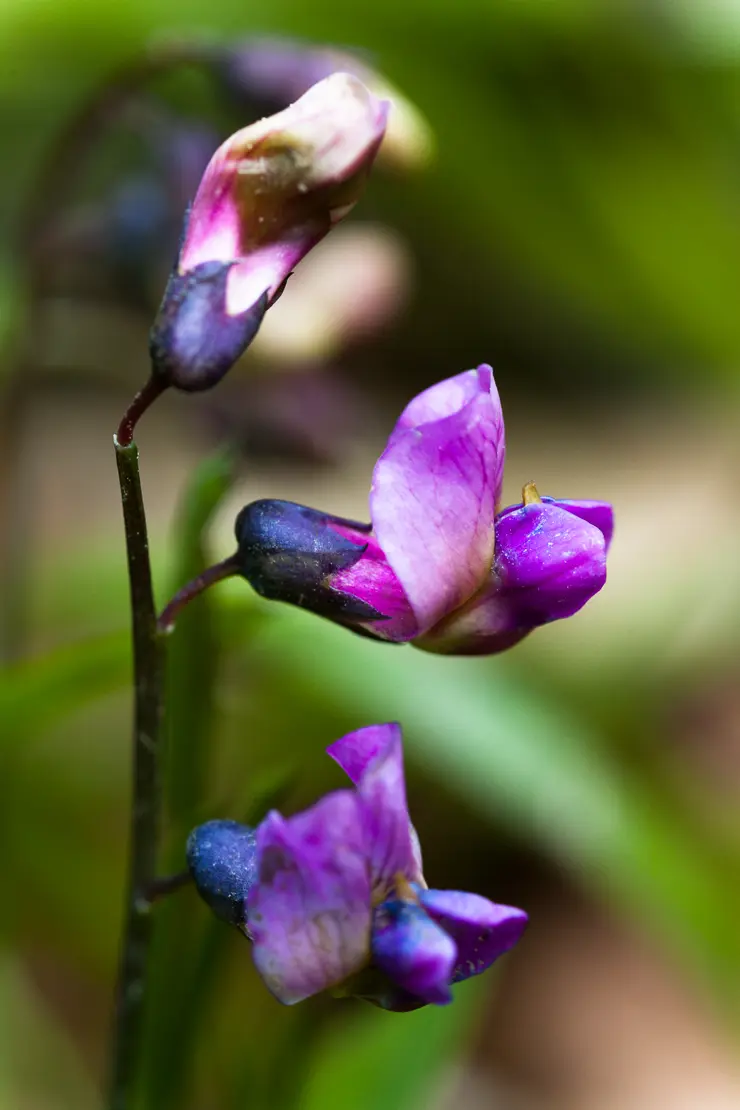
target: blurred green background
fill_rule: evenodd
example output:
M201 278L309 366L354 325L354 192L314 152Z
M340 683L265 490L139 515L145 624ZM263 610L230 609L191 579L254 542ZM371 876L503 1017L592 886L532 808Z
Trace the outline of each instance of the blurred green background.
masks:
M618 523L606 589L578 616L538 631L507 655L484 660L443 659L363 641L301 613L260 602L243 583L226 583L188 610L171 642L165 867L180 869L188 829L211 816L246 818L274 799L291 812L340 782L322 747L357 725L398 718L405 727L410 803L431 885L467 888L528 909L532 924L522 944L484 979L459 986L454 1006L399 1016L323 997L283 1010L256 979L245 940L214 920L189 888L159 904L139 1110L423 1109L620 1110L738 1107L740 1012L740 685L740 517L733 482L740 455L740 3L579 0L378 0L373 6L279 0L260 10L225 0L134 0L100 9L78 0L5 0L0 11L0 326L4 403L0 458L7 665L0 675L0 830L4 883L0 964L0 1109L35 1110L99 1107L122 906L129 792L130 706L126 571L111 435L146 370L146 334L170 257L148 258L134 294L112 273L105 207L117 184L139 172L149 101L130 117L106 119L99 145L65 178L48 159L52 144L101 82L154 39L187 31L236 38L275 32L359 49L419 107L435 134L436 159L410 175L376 172L348 228L367 224L393 297L370 326L332 343L280 346L299 331L305 286L296 277L273 312L280 326L213 395L163 398L137 432L160 603L210 556L229 554L234 511L255 496L280 496L364 518L371 467L402 404L423 386L484 360L493 362L508 424L507 504L531 478L545 494L613 500ZM162 78L151 97L175 119L238 127L201 73ZM351 278L326 255L335 283L371 290L372 263Z

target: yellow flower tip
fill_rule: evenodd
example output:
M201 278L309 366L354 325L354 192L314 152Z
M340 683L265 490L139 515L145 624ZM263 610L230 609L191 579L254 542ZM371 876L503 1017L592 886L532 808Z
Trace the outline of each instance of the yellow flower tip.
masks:
M539 494L536 486L534 482L528 482L523 486L522 493L522 499L523 505L536 504L541 503L542 500Z
M394 882L395 893L398 899L405 902L413 903L417 903L418 900L406 876L399 872L395 877Z

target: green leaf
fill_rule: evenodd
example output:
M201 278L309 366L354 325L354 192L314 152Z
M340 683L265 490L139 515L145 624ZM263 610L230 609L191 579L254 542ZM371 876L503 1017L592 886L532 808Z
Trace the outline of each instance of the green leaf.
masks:
M124 632L63 646L44 656L25 660L0 672L0 733L6 743L38 734L45 728L88 703L123 686L130 677L131 669L129 636Z
M466 1035L480 1010L484 983L474 980L456 988L454 1003L448 1007L429 1006L410 1014L399 1015L370 1008L358 1008L344 1020L336 1020L315 1053L305 1088L295 1105L304 1110L344 1110L350 1104L354 1110L419 1110L430 1102L443 1070L460 1051Z

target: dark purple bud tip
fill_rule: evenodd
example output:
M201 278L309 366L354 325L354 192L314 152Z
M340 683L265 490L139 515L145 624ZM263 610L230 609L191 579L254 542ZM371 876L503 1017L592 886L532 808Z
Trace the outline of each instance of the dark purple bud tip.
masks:
M241 314L229 314L226 301L227 281L233 262L202 262L183 274L176 270L172 273L150 335L150 353L155 376L182 390L193 392L209 389L216 385L244 352L256 334L269 304L269 296L267 290Z
M342 623L358 620L383 620L383 614L363 601L331 586L332 576L358 562L366 548L365 544L350 539L337 530L337 526L348 526L357 532L365 527L296 503L278 500L261 500L249 504L237 516L235 531L239 547L236 559L240 572L263 597L296 605Z
M253 829L232 820L213 820L195 828L189 835L186 852L188 867L200 895L218 917L240 928L246 924L246 898L256 878L256 837Z

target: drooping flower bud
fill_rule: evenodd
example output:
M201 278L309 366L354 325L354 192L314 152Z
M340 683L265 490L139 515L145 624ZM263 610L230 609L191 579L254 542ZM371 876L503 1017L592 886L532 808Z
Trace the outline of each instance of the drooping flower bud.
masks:
M213 387L247 348L270 304L277 298L294 267L356 203L385 131L389 104L374 97L356 77L339 72L315 85L288 109L239 131L218 149L207 168L187 218L179 256L151 333L150 347L155 377L188 392Z

